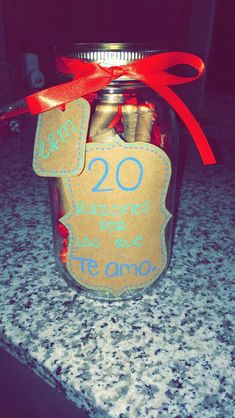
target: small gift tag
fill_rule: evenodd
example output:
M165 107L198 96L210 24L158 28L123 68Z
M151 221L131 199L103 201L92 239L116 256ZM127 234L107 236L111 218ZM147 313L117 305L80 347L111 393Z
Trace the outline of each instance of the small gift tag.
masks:
M85 149L90 111L89 103L85 99L81 98L67 104L64 112L58 108L53 109L39 115L36 133L33 160L33 169L39 176L54 177L63 177L76 176L83 170L85 159Z

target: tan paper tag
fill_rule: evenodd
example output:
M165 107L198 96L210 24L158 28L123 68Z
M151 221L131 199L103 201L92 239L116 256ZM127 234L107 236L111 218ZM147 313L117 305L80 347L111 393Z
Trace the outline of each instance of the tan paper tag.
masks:
M86 142L90 110L89 104L86 100L81 98L67 104L65 112L57 108L39 115L34 147L33 164L33 169L39 176L56 177L61 177L76 176L83 170L85 155L85 146Z
M142 143L128 144L116 136L113 142L108 144L96 143L86 145L86 164L82 173L77 177L61 179L66 197L69 210L60 220L69 230L69 242L67 262L67 269L77 282L86 288L106 291L118 296L130 289L144 288L151 284L163 271L167 262L167 252L165 240L165 226L172 216L164 205L171 174L171 164L169 158L161 149L149 144Z

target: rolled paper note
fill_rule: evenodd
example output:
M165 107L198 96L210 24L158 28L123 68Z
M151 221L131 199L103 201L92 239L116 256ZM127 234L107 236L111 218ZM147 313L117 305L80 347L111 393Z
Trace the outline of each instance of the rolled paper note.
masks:
M138 116L136 130L136 134L135 139L136 141L147 142L147 143L151 142L151 133L154 120L154 109L151 108L144 105L140 105L139 107L138 105Z
M117 105L123 103L124 99L123 95L122 93L116 94L112 93L112 94L109 93L107 94L103 93L102 96L101 101L102 99L102 104L105 103L106 105L109 104L115 104Z
M92 118L90 130L89 134L93 141L95 135L96 136L100 134L108 128L108 126L113 119L118 110L118 106L114 104L98 104L97 106L96 104L95 112Z
M122 106L122 113L124 129L124 137L126 142L135 142L136 138L136 132L138 113L138 109L137 105L133 104L127 104Z
M103 132L98 135L92 137L93 142L108 143L112 142L114 139L116 134L114 129L107 129L107 130Z
M60 207L62 210L63 214L65 214L69 209L69 204L67 196L63 182L64 181L60 178L58 178L57 181L57 185L59 190L60 196Z
M162 149L166 149L168 144L168 138L166 133L161 133L161 138L160 145L159 145Z

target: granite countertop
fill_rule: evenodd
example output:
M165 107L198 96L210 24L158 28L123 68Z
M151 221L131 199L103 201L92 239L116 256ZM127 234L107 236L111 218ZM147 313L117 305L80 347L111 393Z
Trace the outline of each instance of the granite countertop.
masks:
M0 285L0 345L84 410L92 417L102 417L227 418L234 417L232 390L233 371L232 366L232 284L235 273L233 254L234 242L232 219L234 212L234 201L232 196L235 181L234 174L235 124L233 112L235 97L209 94L206 102L203 125L206 133L215 145L222 158L217 166L203 166L190 139L182 182L171 265L166 275L149 294L143 296L140 300L110 303L94 301L78 294L75 290L69 287L56 270L53 252L46 179L37 177L31 169L33 134L35 120L25 119L26 125L20 137L1 134L2 159L1 164L1 257L2 263Z

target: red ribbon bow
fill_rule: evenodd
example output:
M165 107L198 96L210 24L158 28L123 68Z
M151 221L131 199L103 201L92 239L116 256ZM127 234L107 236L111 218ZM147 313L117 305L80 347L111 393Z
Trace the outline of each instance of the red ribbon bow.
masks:
M127 76L132 79L140 81L144 83L163 97L179 115L191 134L195 142L204 164L214 164L216 161L209 144L197 121L184 103L169 86L189 83L199 78L203 73L205 69L204 62L197 56L192 54L180 52L165 52L138 60L126 65L116 66L106 68L94 62L87 62L82 60L63 57L57 57L57 69L61 72L68 74L74 74L74 80L40 91L25 98L29 110L32 114L36 114L47 111L56 107L63 106L67 103L87 94L100 90L106 86L112 81L122 76ZM166 71L172 67L183 64L190 66L196 70L198 74L193 77L184 77L174 75Z

